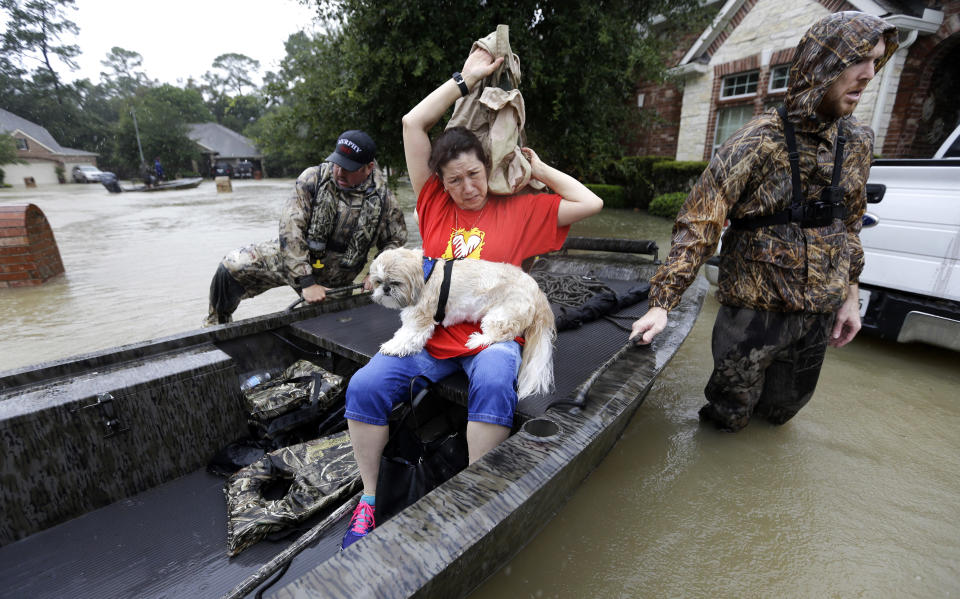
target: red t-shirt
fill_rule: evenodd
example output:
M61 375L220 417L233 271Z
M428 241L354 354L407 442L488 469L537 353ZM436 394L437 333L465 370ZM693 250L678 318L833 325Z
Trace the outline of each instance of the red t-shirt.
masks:
M557 215L561 196L554 194L528 194L508 196L488 196L488 200L481 211L467 211L459 209L445 190L437 176L433 174L421 190L417 203L417 213L423 244L424 256L448 259L462 257L509 263L519 266L526 258L562 248L570 226L557 227ZM425 347L432 357L442 359L478 353L482 348L471 350L464 346L471 333L479 330L479 324L466 322L447 327L437 326Z

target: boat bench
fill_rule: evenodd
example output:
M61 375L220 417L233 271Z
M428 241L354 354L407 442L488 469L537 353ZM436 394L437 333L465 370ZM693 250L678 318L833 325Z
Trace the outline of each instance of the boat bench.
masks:
M0 437L5 440L0 466L0 473L15 474L16 484L0 484L0 546L199 469L223 446L246 433L246 419L238 404L222 405L239 400L235 360L209 343L114 365L76 373L59 379L0 391Z
M577 401L577 388L603 365L604 360L626 344L628 333L609 320L596 320L576 329L559 332L554 353L555 391L549 394L531 396L521 400L517 406L515 425L522 424L525 420L540 416L554 403L560 401ZM399 312L372 303L346 312L331 312L293 324L289 329L296 337L360 364L366 364L378 350L381 343L390 339L400 325ZM437 386L440 393L463 406L467 405L467 377L461 372L440 381ZM626 327L646 312L647 302L642 302L625 309L616 315ZM620 294L636 284L631 281L603 281ZM555 313L561 310L560 306L552 305Z

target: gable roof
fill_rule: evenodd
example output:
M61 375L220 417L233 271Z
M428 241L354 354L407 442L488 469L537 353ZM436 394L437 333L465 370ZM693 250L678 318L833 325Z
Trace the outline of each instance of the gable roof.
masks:
M78 156L97 156L97 153L65 147L60 145L52 135L43 127L6 110L0 108L0 131L12 134L18 131L31 138L54 154Z
M251 140L236 132L217 123L215 122L188 124L188 137L209 152L216 153L221 158L262 158L262 154L256 149Z
M748 12L757 0L727 0L713 20L705 29L697 40L677 64L676 71L681 73L687 71L705 71L705 65L716 50L739 23L743 16L741 9ZM936 31L943 19L943 11L924 8L923 3L915 0L846 0L841 3L840 9L853 9L886 19L902 30L916 30L921 33L931 33ZM835 4L837 3L818 0L822 4Z

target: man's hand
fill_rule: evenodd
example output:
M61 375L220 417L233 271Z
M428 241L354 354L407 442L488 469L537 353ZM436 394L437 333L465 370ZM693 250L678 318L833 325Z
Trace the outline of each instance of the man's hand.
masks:
M309 303L315 303L323 301L326 296L327 288L324 287L318 284L314 284L302 290L302 295L304 300Z
M842 347L851 341L856 335L861 327L861 321L859 313L860 308L859 303L859 290L857 284L851 284L848 293L847 297L837 312L836 317L829 344L834 347Z
M365 291L371 291L372 289L372 284L370 280L370 276L369 274L364 277L364 278L362 282L362 290Z
M646 314L632 324L632 332L629 338L636 344L641 345L648 345L666 326L668 318L666 310L660 307L651 307Z

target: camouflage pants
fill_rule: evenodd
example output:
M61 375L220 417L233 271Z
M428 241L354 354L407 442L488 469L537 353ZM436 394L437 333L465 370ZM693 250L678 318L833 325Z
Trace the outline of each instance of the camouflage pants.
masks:
M784 423L794 416L810 399L816 387L835 315L803 312L783 313L761 311L721 305L713 330L712 347L715 367L705 389L705 395L709 403L701 409L700 416L724 430L737 431L746 426L753 415L758 415L777 425Z
M207 317L203 324L208 326L230 322L235 311L241 300L253 297L273 288L287 285L295 286L294 281L287 276L278 241L274 240L250 245L230 252L223 258L212 280L210 290L210 304Z

